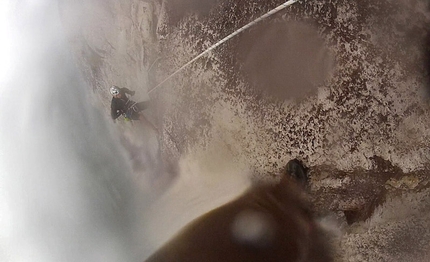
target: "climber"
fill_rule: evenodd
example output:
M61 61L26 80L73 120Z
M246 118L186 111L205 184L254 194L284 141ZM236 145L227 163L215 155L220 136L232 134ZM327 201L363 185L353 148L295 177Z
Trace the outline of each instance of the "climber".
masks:
M127 88L121 88L114 85L110 87L110 92L113 97L111 103L111 116L114 121L120 116L123 115L126 120L139 120L148 123L154 130L158 130L152 123L147 120L141 112L142 111L148 108L148 102L141 102L137 103L129 99L127 95L133 96L135 93L135 91L132 91Z

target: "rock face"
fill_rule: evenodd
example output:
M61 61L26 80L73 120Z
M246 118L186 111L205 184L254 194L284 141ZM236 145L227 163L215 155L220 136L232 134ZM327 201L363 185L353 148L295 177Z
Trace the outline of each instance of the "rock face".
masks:
M108 88L112 85L125 86L136 90L137 96L147 100L147 94L143 92L148 80L148 69L157 57L157 27L158 21L164 19L160 15L161 3L157 1L95 1L82 1L78 2L60 1L60 10L65 27L68 32L71 45L77 55L78 62L82 69L96 96L96 101L108 109L110 98Z
M173 93L177 100L172 117L174 131L183 141L185 147L200 139L195 134L206 137L217 136L218 126L222 125L222 137L235 146L239 157L246 156L252 166L262 173L279 169L287 159L300 156L311 165L330 164L345 171L359 167L370 168L370 157L378 155L407 171L424 168L426 164L426 138L428 106L424 96L426 80L424 76L424 42L429 21L423 1L411 5L406 3L386 1L359 1L302 1L280 14L258 25L215 50L206 58L201 59L154 92L162 102L164 93ZM224 36L261 15L283 1L272 1L264 4L237 2L233 4L225 2L216 7L208 16L184 18L182 23L170 33L170 41L163 41L164 50L174 50L163 71L170 72L167 68L178 68L194 56ZM330 65L331 58L335 59L333 71L326 67ZM294 99L299 91L302 100ZM162 74L157 83L169 74Z
M284 164L288 159L299 158L310 167L310 187L314 208L321 215L334 212L341 221L337 247L341 246L337 261L401 261L411 258L415 261L428 261L427 244L429 240L428 190L430 108L428 103L430 13L427 0L363 0L357 1L335 0L300 1L238 35L169 78L175 71L216 42L284 2L280 0L199 1L189 0L104 1L90 0L78 4L62 1L63 20L79 63L92 89L96 101L108 114L110 98L107 91L111 83L137 90L139 98L152 101L155 107L147 113L162 131L163 155L176 160L190 152L221 147L229 152L232 162L245 163L253 172L252 180L278 181ZM412 201L397 219L393 210L403 210L403 202ZM418 231L422 232L417 240L410 237Z
M207 143L214 137L222 136L223 140L232 145L237 156L246 159L261 173L279 171L285 161L293 157L300 157L311 165L329 164L343 170L371 167L370 157L377 155L392 162L404 171L423 169L427 166L428 106L426 99L426 42L430 20L425 1L386 1L301 1L239 35L184 69L149 95L159 105L157 119L174 137L180 151L198 144ZM147 92L195 56L225 36L280 4L283 1L251 2L206 1L192 8L193 1L126 1L120 4L114 1L100 2L93 0L73 7L63 4L63 17L72 33L70 38L84 71L101 102L108 108L109 97L105 89L113 83L137 90L141 98L146 100L150 97ZM75 27L77 14L79 18L90 18Z

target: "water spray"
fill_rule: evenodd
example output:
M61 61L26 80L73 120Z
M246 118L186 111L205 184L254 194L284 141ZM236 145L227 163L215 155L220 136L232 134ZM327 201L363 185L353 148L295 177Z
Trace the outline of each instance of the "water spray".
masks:
M198 55L178 69L154 87L149 90L148 93L149 94L167 81L185 68L200 58L216 48L229 40L257 23L278 12L295 3L299 1L300 0L290 0L286 2L271 10L270 11L251 22L242 27L219 41Z

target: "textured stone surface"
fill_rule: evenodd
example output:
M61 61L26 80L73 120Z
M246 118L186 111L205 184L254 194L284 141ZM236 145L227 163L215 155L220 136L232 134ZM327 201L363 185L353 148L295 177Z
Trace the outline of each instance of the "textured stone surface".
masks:
M216 150L228 157L228 164L239 163L252 170L254 180L278 180L280 172L289 159L298 158L304 161L311 169L311 191L318 212L332 211L352 223L372 217L365 223L357 223L350 227L343 227L339 244L345 252L339 255L339 261L401 261L411 257L418 261L425 261L429 237L428 230L430 222L425 206L428 202L428 188L430 108L427 95L430 15L427 1L363 0L359 1L329 0L300 1L237 36L187 67L161 85L157 86L179 68L222 38L284 2L279 0L263 1L195 1L191 0L151 1L103 1L91 0L74 5L63 2L64 20L70 34L70 41L83 71L92 87L95 101L108 113L110 99L107 90L111 83L137 90L139 98L152 100L155 107L146 114L162 129L163 153L177 159L198 152L209 152L216 157ZM412 215L396 217L390 213L402 207L402 201L408 201L422 214L406 209ZM418 239L407 237L424 230Z
M271 86L254 85L237 69L246 65L254 54L248 52L248 58L236 56L243 46L242 42L250 33L246 32L195 63L156 91L162 101L164 93L174 93L179 106L171 116L175 123L175 131L186 144L201 140L195 135L204 133L207 138L214 134L221 123L215 122L222 117L222 136L234 138L239 156L245 156L260 173L275 170L292 157L301 157L311 165L331 164L341 169L370 168L369 156L378 155L407 171L423 168L427 162L428 105L424 99L423 44L429 19L422 6L382 1L363 1L359 2L341 1L303 1L262 24L270 30L259 30L263 34L253 44L258 47L258 41L265 37L270 39L271 25L280 23L289 24L299 20L302 27L309 26L313 30L318 31L326 46L319 46L320 50L330 49L336 60L334 73L323 83L318 83L313 87L317 92L298 101L293 97L280 101L266 96L258 90L271 90ZM163 61L163 72L173 72L167 68L178 68L209 45L270 9L275 3L265 3L256 10L251 7L258 5L252 2L231 4L226 2L207 17L198 19L194 16L185 18L179 26L172 29L169 41L163 41L164 56L169 55L168 50L174 50L168 59ZM278 74L286 74L306 57L306 53L298 53L280 69L272 69ZM275 78L267 68L277 63L268 62L260 63L261 68L254 70L269 78ZM265 49L282 49L268 44ZM168 74L157 75L158 82ZM317 70L325 71L323 62ZM310 75L316 77L315 69ZM238 13L244 6L246 11ZM283 48L290 49L287 43Z

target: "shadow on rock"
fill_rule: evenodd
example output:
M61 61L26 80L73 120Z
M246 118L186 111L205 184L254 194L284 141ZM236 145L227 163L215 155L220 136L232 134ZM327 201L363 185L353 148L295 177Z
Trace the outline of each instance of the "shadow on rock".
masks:
M257 91L281 100L285 99L302 97L316 91L316 88L323 83L331 73L334 61L323 40L312 26L300 23L273 22L260 25L257 25L248 32L241 36L237 49L238 59L241 65L241 70L244 75L253 85Z
M195 13L199 15L204 15L202 16L208 15L211 9L217 4L217 0L169 0L165 3L167 3L167 8L169 15L169 20L170 24L175 25L179 22L182 18L191 13Z

